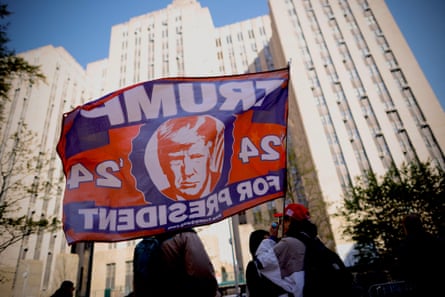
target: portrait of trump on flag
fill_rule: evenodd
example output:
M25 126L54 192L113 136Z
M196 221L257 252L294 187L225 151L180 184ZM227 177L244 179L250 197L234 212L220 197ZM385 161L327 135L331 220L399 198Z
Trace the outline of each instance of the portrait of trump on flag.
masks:
M220 177L224 155L224 124L214 117L207 115L199 115L170 119L164 122L155 132L148 143L145 151L144 162L148 172L155 185L164 196L173 200L195 200L205 196L213 191Z

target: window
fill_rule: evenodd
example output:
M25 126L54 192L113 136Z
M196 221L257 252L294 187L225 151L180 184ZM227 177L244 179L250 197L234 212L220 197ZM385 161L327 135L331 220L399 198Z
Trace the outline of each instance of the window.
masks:
M130 293L133 289L133 285L132 287L133 281L133 261L126 261L125 264L126 273L125 276L125 294L126 294Z
M253 212L254 224L257 224L262 223L263 219L262 218L262 214L260 206L256 206L255 208L254 206Z
M239 220L239 224L247 224L246 212L244 211L243 211L239 213L238 216Z
M105 287L108 288L113 289L115 285L115 281L116 265L115 263L108 263L110 264L106 264L106 276Z

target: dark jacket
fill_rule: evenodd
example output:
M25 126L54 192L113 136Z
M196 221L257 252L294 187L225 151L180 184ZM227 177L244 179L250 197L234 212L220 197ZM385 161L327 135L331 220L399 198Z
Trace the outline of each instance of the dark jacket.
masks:
M158 236L161 242L161 248L160 263L157 269L159 273L154 285L148 291L150 296L174 297L181 296L212 297L219 296L218 287L213 266L202 242L196 232L189 228L188 230L174 233L169 233Z
M414 288L413 296L445 296L445 291L443 284L443 274L440 272L444 265L444 255L445 247L440 241L430 234L426 232L419 232L421 233L408 235L401 245L399 252L399 262L400 260L399 274L403 280L407 281Z

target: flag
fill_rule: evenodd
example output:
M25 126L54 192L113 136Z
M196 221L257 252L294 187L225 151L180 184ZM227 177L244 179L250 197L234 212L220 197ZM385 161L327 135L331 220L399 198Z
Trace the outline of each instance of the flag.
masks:
M210 224L267 201L284 196L286 173L286 145L289 72L287 68L272 71L239 75L211 77L166 78L140 83L118 90L91 102L86 103L63 115L61 136L57 145L57 152L62 162L66 181L63 208L63 227L68 243L87 241L113 242L143 237L176 229Z

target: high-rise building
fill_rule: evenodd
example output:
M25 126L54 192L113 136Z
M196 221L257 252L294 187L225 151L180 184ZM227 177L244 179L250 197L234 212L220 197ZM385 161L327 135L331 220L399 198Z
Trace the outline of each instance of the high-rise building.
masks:
M383 174L392 162L399 164L413 160L430 160L445 169L445 114L383 0L269 0L270 14L217 28L213 24L210 11L196 0L173 0L169 7L138 16L111 28L109 57L89 64L85 70L62 48L47 46L20 54L32 64L41 65L47 81L33 86L19 79L15 81L6 110L5 122L0 130L2 139L1 157L5 155L6 141L24 121L37 134L35 146L38 152L48 152L49 170L36 177L40 180L50 179L57 187L55 193L45 193L49 199L25 198L21 211L36 216L61 216L64 177L55 150L60 131L62 114L79 105L125 86L162 77L187 76L208 76L265 71L290 66L291 78L289 89L289 144L296 164L294 174L296 178L291 187L297 201L307 204L324 240L346 259L352 245L341 238L340 221L332 216L347 187L356 177L371 169L378 174ZM39 295L49 296L65 278L75 279L79 276L77 256L70 253L62 231L51 233L44 232L21 240L6 250L0 261L0 273L6 281L0 283L0 291L15 296ZM240 216L239 234L241 250L232 248L224 234L235 237L227 221L198 229L222 282L222 270L236 272L232 260L235 252L241 271L248 258L248 235L253 229L269 223L282 200L253 208ZM121 296L131 290L133 241L95 244L90 296L103 296L106 291Z
M445 143L445 116L441 106L392 17L384 1L356 0L352 1L270 0L269 4L273 33L271 44L280 49L274 52L274 61L279 68L291 61L290 105L289 124L298 165L301 170L305 197L318 222L325 240L333 239L337 249L345 258L351 245L344 242L338 232L341 222L332 218L337 202L344 197L345 191L355 178L369 169L381 176L393 162L397 165L414 160L430 160L445 169L444 147Z
M4 120L1 124L0 133L2 140L0 155L2 173L7 172L12 164L15 169L2 180L2 198L6 197L11 206L17 217L30 216L35 220L54 217L61 218L62 210L63 185L61 182L64 178L55 148L61 128L61 115L90 98L85 71L64 49L47 46L29 51L22 55L32 65L41 65L41 70L48 79L32 84L18 77L13 83L9 97L10 101L4 102ZM0 292L6 296L46 296L49 290L55 290L60 283L62 277L76 279L77 257L70 254L70 249L62 232L40 232L32 236L21 238L19 234L8 233L2 228L2 244L8 239L16 242L2 252L0 263ZM9 153L20 147L15 138L16 136L27 149L19 148L15 157ZM36 135L27 138L27 133L21 133L23 125L29 131ZM17 190L13 189L19 182L28 185L25 189L21 187ZM47 180L52 181L53 188L43 186ZM31 188L37 189L35 193L25 191ZM57 283L53 284L55 278Z

